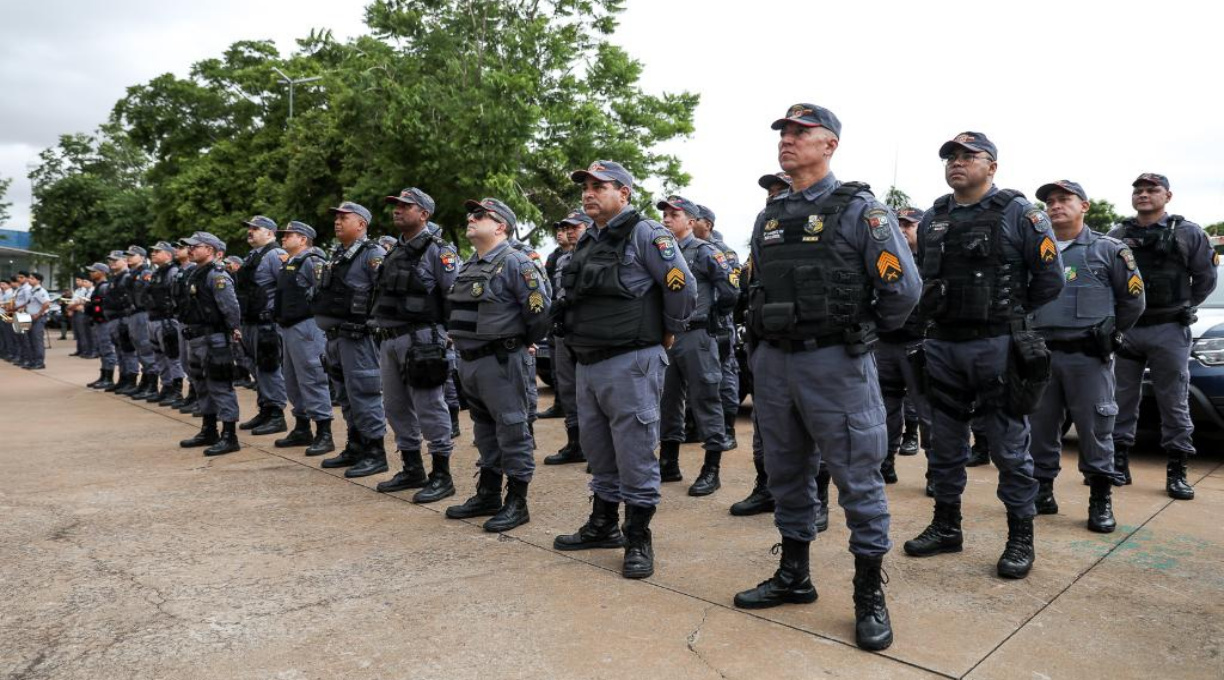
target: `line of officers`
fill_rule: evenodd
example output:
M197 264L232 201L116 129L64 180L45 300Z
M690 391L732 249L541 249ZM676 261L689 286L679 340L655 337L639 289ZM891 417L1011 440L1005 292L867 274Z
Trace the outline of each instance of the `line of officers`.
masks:
M884 595L883 556L892 548L885 483L896 480L893 456L926 449L933 520L904 550L917 557L962 551L961 506L973 428L999 471L998 496L1007 510L1008 540L995 568L1003 578L1025 578L1035 559L1033 516L1058 511L1053 492L1067 415L1080 435L1080 469L1090 490L1088 529L1114 531L1111 486L1126 484L1143 370L1151 367L1162 417L1170 496L1190 499L1185 460L1194 453L1186 404L1192 311L1214 289L1216 259L1200 226L1163 210L1172 194L1166 177L1146 172L1133 182L1136 216L1105 237L1084 226L1088 196L1078 183L1060 179L1037 190L1048 211L993 183L999 151L982 132L964 132L939 147L950 192L928 210L890 211L863 183L838 181L829 165L840 144L841 123L830 110L799 103L774 122L781 173L760 178L770 197L755 223L746 264L715 235L713 212L678 195L661 200L662 224L641 216L630 204L635 180L621 164L603 159L570 175L581 186L582 206L556 224L562 248L551 270L513 236L517 217L495 197L467 203L467 236L475 251L464 262L431 222L434 200L416 187L388 197L400 236L384 247L368 236L371 212L352 201L333 209L337 245L327 254L315 247L312 226L257 216L246 222L251 250L231 278L223 266L225 243L207 232L153 247L150 268L136 246L91 267L96 284L90 308L99 332L102 375L92 386L198 410L201 432L180 444L214 456L237 450L238 409L232 382L241 361L248 362L257 384L259 413L243 425L257 435L287 431L282 409L291 402L296 425L275 446L305 446L309 456L334 452L331 400L339 404L349 432L342 452L321 462L356 477L388 471L383 439L389 422L404 468L378 490L418 489L414 502L431 503L456 494L449 463L461 400L469 410L480 462L475 494L444 513L453 519L487 516L486 531L506 531L529 521L528 488L534 473L535 345L550 334L560 411L566 419L567 445L545 463L587 462L593 509L576 533L555 537L557 550L624 549L623 576L643 579L655 571L651 526L663 482L682 479L678 458L688 409L705 456L690 495L714 493L722 452L733 447L737 403L731 315L740 314L754 386L754 489L732 514L773 513L781 538L779 567L769 579L734 596L737 608L762 608L817 600L809 566L809 545L828 524L828 483L835 483L850 533L857 643L867 650L885 649L894 639ZM919 427L902 432L907 399Z

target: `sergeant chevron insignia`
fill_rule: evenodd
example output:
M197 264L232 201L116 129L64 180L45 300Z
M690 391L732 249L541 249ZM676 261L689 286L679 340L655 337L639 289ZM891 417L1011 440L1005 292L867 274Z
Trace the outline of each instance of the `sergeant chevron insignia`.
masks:
M1129 293L1133 297L1137 297L1144 292L1144 285L1142 280L1138 274L1132 274L1128 280L1127 285Z
M1054 261L1057 257L1058 252L1056 246L1050 237L1046 236L1041 240L1039 247L1039 252L1041 261L1048 264Z
M886 250L881 252L877 260L877 268L880 278L887 283L891 283L900 279L903 272L901 265L897 256Z
M666 274L665 279L665 283L668 289L674 292L682 290L686 284L686 278L684 272L677 268L671 268Z
M528 301L529 310L533 313L539 313L543 311L544 303L543 295L538 291L529 294Z

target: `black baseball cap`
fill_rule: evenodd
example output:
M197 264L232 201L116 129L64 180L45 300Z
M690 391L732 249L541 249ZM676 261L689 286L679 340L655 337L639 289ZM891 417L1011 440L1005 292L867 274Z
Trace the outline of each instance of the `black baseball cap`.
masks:
M670 195L665 199L658 202L656 206L660 211L669 208L682 211L696 219L701 219L701 211L698 205L687 199L678 195Z
M616 181L624 186L632 188L634 184L634 178L624 166L614 161L597 160L584 170L577 170L571 173L571 179L576 183L583 183L589 177L601 182Z
M389 196L385 197L385 203L400 203L408 205L417 205L432 215L435 211L435 203L433 198L419 188L413 187L402 189L398 196Z
M838 118L829 110L814 104L806 103L800 103L792 106L786 112L785 116L774 121L771 125L771 129L780 130L788 123L794 123L807 127L823 127L831 131L836 137L840 138L841 124Z
M1051 192L1057 189L1063 190L1073 194L1085 201L1089 200L1085 191L1080 184L1065 179L1049 183L1043 185L1037 189L1036 196L1038 200L1045 202Z
M997 160L997 147L982 132L967 131L959 134L951 140L944 143L939 150L939 156L942 160L947 158L958 149L964 149L974 152L986 152L992 160Z
M1169 181L1165 175L1154 173L1142 173L1132 184L1132 186L1136 186L1141 183L1148 183L1160 185L1167 190L1171 189Z
M785 172L778 172L776 173L762 175L758 180L758 185L763 189L768 190L777 185L783 185L787 187L792 187L792 181L790 175Z
M502 220L510 229L514 229L517 223L515 214L505 203L495 198L487 197L478 201L473 199L465 201L465 209L470 213L488 212L499 216Z
M897 216L898 220L903 220L917 223L921 221L925 214L924 210L914 207L906 207L897 211Z

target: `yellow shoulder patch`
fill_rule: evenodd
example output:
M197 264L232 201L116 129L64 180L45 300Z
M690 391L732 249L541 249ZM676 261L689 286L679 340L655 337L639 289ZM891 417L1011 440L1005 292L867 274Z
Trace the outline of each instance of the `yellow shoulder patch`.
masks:
M886 250L881 252L877 260L877 270L879 275L882 280L888 283L893 283L900 279L903 273L901 264L897 256Z
M1127 285L1128 291L1132 297L1137 297L1144 292L1144 286L1143 281L1137 273L1136 274L1132 274L1128 280Z
M528 307L531 312L537 314L543 312L544 302L543 295L538 291L534 291L528 297Z
M686 284L686 278L684 272L678 268L672 268L667 273L665 277L665 283L668 289L674 292L678 292L684 288Z
M1046 236L1041 240L1039 247L1039 253L1041 261L1045 263L1051 263L1056 259L1058 254L1057 247L1050 237Z

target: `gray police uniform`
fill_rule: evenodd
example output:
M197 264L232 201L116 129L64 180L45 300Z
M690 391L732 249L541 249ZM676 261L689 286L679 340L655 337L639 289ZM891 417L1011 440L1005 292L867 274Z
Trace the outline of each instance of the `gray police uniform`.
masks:
M885 331L901 326L919 297L920 283L912 257L890 211L874 199L866 185L840 183L832 173L802 192L783 192L757 218L751 242L753 277L749 294L750 325L755 346L750 359L755 385L754 406L763 444L770 491L775 500L775 523L784 538L806 542L814 541L819 504L816 477L823 458L837 487L850 533L850 552L867 557L883 556L890 548L889 515L880 466L886 455L886 415L871 347L877 327Z
M876 354L881 390L887 413L888 451L893 454L899 450L903 434L904 421L910 419L910 407L915 417L926 428L931 427L929 406L921 394L918 375L910 355L922 349L925 332L925 324L920 313L913 312L900 328L880 333L880 340L876 348Z
M104 333L108 336L118 355L120 374L126 376L134 376L139 373L140 367L125 320L131 309L131 292L127 282L129 271L124 270L117 274L113 274L109 280L108 291L104 299L104 306L106 321Z
M184 326L182 318L189 296L190 279L197 265L189 260L181 263L176 261L177 271L171 282L171 295L173 302L175 325L178 333L179 363L183 370L183 374L190 388L195 389L194 394L198 395L198 390L195 386L195 378L187 368L187 364L190 360L188 342L184 334Z
M372 241L362 237L347 248L338 243L324 269L312 303L315 320L327 337L326 366L349 431L367 439L382 440L386 431L378 353L370 328L366 324L370 299L379 268L386 252Z
M85 309L91 323L95 340L96 351L100 360L102 370L106 371L108 375L118 366L118 357L110 334L107 329L107 321L105 313L105 300L111 285L109 281L105 280L94 284L89 301Z
M188 369L195 381L200 413L205 416L214 415L223 423L235 423L239 416L238 401L232 384L235 368L235 353L231 344L233 331L240 328L240 309L233 282L220 262L195 267L188 279L186 302L180 318L183 324L183 334L188 342Z
M37 314L38 318L32 319L30 325L25 334L28 356L28 365L35 366L42 366L45 362L45 328L47 320L45 313L50 305L50 298L46 290L40 284L34 284L30 289L28 302L25 307L25 311L33 316Z
M1134 443L1144 367L1152 370L1152 383L1161 418L1161 447L1172 456L1187 456L1195 453L1192 437L1194 427L1188 409L1189 357L1192 340L1190 328L1193 310L1214 291L1217 281L1215 257L1206 234L1200 226L1177 215L1164 214L1155 224L1143 227L1132 217L1108 234L1122 240L1130 247L1144 280L1147 308L1125 337L1117 353L1116 372L1119 411L1114 432L1114 442L1129 449Z
M665 333L683 333L698 296L687 264L678 252L673 235L656 221L643 219L628 205L603 228L590 226L580 239L564 272L566 345L576 361L577 399L581 446L591 466L591 491L607 502L649 508L657 506L660 495L660 469L654 451L659 442L659 405L668 358L661 344Z
M1130 251L1121 241L1096 233L1086 225L1072 241L1059 244L1066 284L1057 300L1038 309L1032 321L1051 351L1051 380L1036 411L1030 417L1032 436L1031 450L1037 480L1054 480L1059 473L1062 448L1062 429L1065 413L1069 410L1079 438L1079 470L1087 477L1101 477L1120 484L1122 480L1114 467L1113 428L1117 411L1112 353L1114 332L1127 333L1144 310L1143 284Z
M556 397L564 410L565 426L568 432L579 427L576 384L576 367L572 354L567 348L564 337L553 335L551 341L553 374L555 379ZM573 248L569 251L563 253L556 259L555 278L553 283L554 299L558 300L564 298L564 273L573 256Z
M166 265L157 267L153 273L147 293L148 301L149 334L157 366L157 372L164 384L168 385L175 380L181 380L185 375L181 359L180 328L175 316L175 285L179 278L180 270L176 262L172 261Z
M685 325L685 330L675 333L674 343L667 351L669 362L665 375L661 405L661 441L682 443L684 439L686 401L692 410L698 434L706 451L723 451L725 442L724 416L719 393L723 375L715 333L723 317L733 308L739 290L731 281L731 271L722 252L712 244L691 234L677 244L693 278L692 283L698 294L696 305Z
M250 251L235 276L235 283L242 311L242 344L257 383L257 403L261 409L283 410L286 404L286 387L281 365L282 354L280 333L273 319L273 305L278 276L283 264L284 251L273 242Z
M315 321L311 309L310 297L323 271L325 255L319 248L310 247L285 262L278 275L273 307L273 316L280 329L283 345L283 376L287 397L292 406L292 414L297 418L318 422L332 420L332 410L327 376L323 364L323 357L327 350L326 337Z
M399 451L420 451L423 437L428 441L430 455L449 456L453 450L450 415L445 398L445 384L450 378L449 363L446 359L447 336L444 326L444 300L454 281L458 258L455 248L424 228L419 234L406 241L402 235L384 260L379 271L372 313L382 339L380 350L384 408L395 435ZM435 376L430 374L430 351L436 352L440 362Z
M509 237L508 242L512 248L528 257L530 261L536 268L539 274L544 296L551 302L553 298L552 285L545 268L545 263L531 246L513 237ZM528 354L528 362L531 377L528 383L529 407L529 422L534 423L538 409L538 387L536 379L536 363L534 355Z
M153 270L147 263L135 269L130 269L124 285L129 289L131 310L124 320L132 344L142 372L149 377L159 374L159 366L150 337L148 308L151 302L149 294L153 276Z
M718 345L722 376L720 384L720 395L725 421L733 422L734 417L738 414L740 403L740 367L735 353L736 331L732 312L722 316L716 338ZM730 271L730 279L738 294L739 279L742 274L742 266L736 252L728 246L720 233L712 229L710 241L723 256Z
M447 351L447 358L451 368L451 376L444 385L444 396L449 411L455 414L456 419L461 406L459 396L459 390L457 386L457 356L454 351L453 344L448 344ZM432 234L441 238L443 234L441 226L433 222L427 222L426 229Z
M528 384L536 380L526 347L542 338L548 327L550 302L544 277L531 259L504 241L483 256L475 253L460 267L448 296L451 309L448 326L459 356L460 381L471 413L476 444L480 454L479 466L522 482L530 482L534 469L532 438L528 428L529 407Z
M967 480L965 465L969 457L969 420L979 414L988 437L992 460L999 469L998 497L1014 517L1033 518L1038 485L1033 475L1027 418L1001 409L1013 332L1023 326L1027 314L1055 299L1063 287L1062 263L1046 216L1018 192L992 187L975 205L957 205L950 194L938 200L919 225L919 253L925 285L922 310L933 322L924 344L930 388L932 447L928 474L937 502L958 504Z

